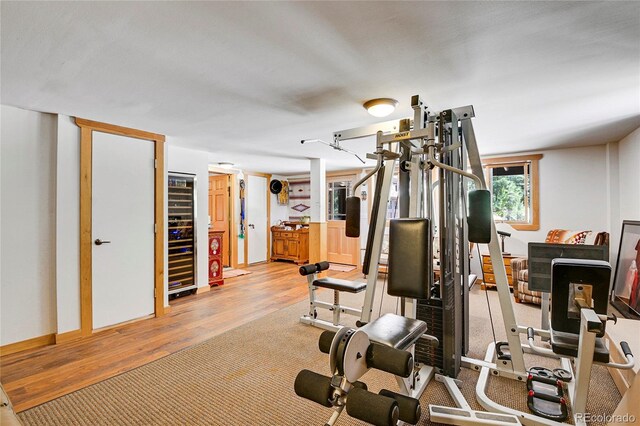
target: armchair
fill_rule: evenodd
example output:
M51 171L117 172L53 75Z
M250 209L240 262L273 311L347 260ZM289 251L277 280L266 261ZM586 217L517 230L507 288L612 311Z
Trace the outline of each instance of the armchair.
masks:
M542 302L542 292L528 290L528 263L527 258L516 258L511 260L513 293L516 303L531 303L540 305ZM609 234L606 232L595 233L591 231L571 231L559 229L552 229L547 235L544 243L563 244L609 245Z

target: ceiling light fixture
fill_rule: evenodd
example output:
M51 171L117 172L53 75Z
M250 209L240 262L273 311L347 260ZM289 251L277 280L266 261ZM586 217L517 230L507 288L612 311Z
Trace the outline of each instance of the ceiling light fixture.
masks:
M363 106L370 114L376 117L384 117L390 115L395 109L399 101L391 98L377 98L365 102Z
M219 162L218 165L221 168L226 169L230 169L234 167L234 163L228 162Z

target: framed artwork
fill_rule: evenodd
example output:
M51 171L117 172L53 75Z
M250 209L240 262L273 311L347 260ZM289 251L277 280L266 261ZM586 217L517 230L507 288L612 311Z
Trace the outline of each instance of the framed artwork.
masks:
M612 305L622 313L625 318L640 319L640 275L638 269L640 266L640 221L631 221L625 220L623 222L617 261L612 290L611 301Z
M293 180L289 179L289 202L288 200L289 207L289 221L298 221L304 216L309 215L309 210L311 207L310 195L311 195L310 179L300 180Z

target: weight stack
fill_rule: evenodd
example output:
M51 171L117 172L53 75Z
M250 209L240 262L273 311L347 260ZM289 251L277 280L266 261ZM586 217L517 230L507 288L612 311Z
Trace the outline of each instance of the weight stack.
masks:
M443 322L443 314L442 303L440 299L432 298L430 299L419 299L417 305L417 319L426 322L428 327L427 334L431 335L437 338L440 343L437 348L432 347L428 342L419 339L416 344L415 349L415 361L424 364L435 367L441 371L443 368Z

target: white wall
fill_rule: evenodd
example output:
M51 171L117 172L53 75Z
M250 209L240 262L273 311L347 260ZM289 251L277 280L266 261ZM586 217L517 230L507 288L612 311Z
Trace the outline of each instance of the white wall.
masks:
M57 122L55 115L39 113L2 105L0 109L1 135L0 152L0 175L1 195L0 232L1 236L0 259L0 346L56 332L55 279L55 244L56 144Z
M196 279L198 288L208 286L208 188L209 184L208 175L208 153L206 152L177 147L172 144L173 138L167 137L167 157L166 161L167 165L166 171L195 174L197 179L196 202L196 210L197 218L196 222L197 242L197 274ZM165 270L167 270L167 258L165 255ZM167 288L167 276L165 273L165 288ZM165 241L168 241L168 234L165 232ZM165 187L165 198L166 196L166 186ZM165 178L165 186L167 181Z
M80 130L71 117L58 115L56 183L57 198L56 209L56 290L57 316L58 320L57 332L62 333L80 329L80 290L79 243L80 236L79 229L79 189L80 181L79 164Z
M640 127L629 135L619 142L618 147L619 169L619 180L620 220L640 220ZM618 228L622 225L618 223Z
M607 145L609 155L608 164L609 168L610 196L609 204L610 210L609 220L611 232L610 243L611 252L610 261L612 268L616 268L617 257L619 248L622 225L623 220L633 220L640 221L640 175L639 171L640 159L640 127L621 141Z
M518 231L505 224L498 224L496 228L512 233L511 237L506 239L505 247L506 251L516 255L527 255L529 242L544 242L547 232L552 229L586 230L612 232L608 218L608 205L609 199L607 181L607 153L605 145L542 151L543 157L539 162L540 192L540 229L536 231ZM473 254L472 271L482 277L476 248ZM481 251L487 252L486 245L481 245Z
M280 221L288 221L288 212L289 210L288 205L278 205L278 195L274 194L270 192L270 226L274 226ZM288 181L287 177L279 175L272 175L271 180L275 180ZM270 182L267 183L270 184Z

